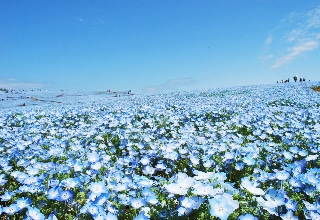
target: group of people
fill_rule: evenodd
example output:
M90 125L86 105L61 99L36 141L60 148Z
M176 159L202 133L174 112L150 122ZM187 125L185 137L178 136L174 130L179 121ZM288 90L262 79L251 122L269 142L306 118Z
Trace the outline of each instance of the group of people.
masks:
M296 76L293 77L294 82L301 81L299 82L304 82L307 80L304 78L298 78L297 74ZM288 83L289 82L289 78L286 80L281 80L280 83ZM278 80L277 83L279 83Z

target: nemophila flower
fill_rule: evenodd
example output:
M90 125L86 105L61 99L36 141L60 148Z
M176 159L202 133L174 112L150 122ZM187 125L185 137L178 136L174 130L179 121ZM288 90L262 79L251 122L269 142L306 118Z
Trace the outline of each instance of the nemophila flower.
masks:
M288 210L296 211L298 208L298 202L295 201L290 199L291 198L286 198L285 202L285 206L287 209Z
M146 196L145 199L146 202L152 205L154 205L159 204L159 200L158 200L156 195L149 195L151 196Z
M11 200L11 198L16 194L13 192L7 191L2 195L0 197L1 201L5 201L3 202Z
M102 166L103 164L102 163L98 161L99 162L95 162L91 164L91 169L95 170L99 170Z
M226 173L222 172L217 173L213 174L212 178L220 182L224 182L227 178Z
M61 191L62 193L62 189L58 187L54 187L56 188L52 188L48 191L47 196L47 198L53 200L58 200L60 193Z
M308 211L317 211L318 208L317 205L318 207L317 203L313 203L313 204L303 200L302 202L304 203L305 207Z
M107 204L107 211L115 215L116 215L120 212L119 211L116 207L116 206L109 202Z
M286 220L298 220L299 218L299 217L294 215L293 211L289 210L290 211L286 211L288 212L284 214L280 214L281 219Z
M33 176L38 174L39 173L39 169L38 168L30 167L26 169L28 175Z
M282 171L276 171L275 173L275 177L279 180L287 180L289 178L290 174L290 173L284 170L280 170Z
M297 188L301 188L303 185L301 180L296 178L290 178L289 181L290 186Z
M0 158L0 167L5 168L3 167L9 166L9 163L10 159L8 158L2 157L4 158Z
M150 158L146 156L145 156L140 159L140 163L143 165L148 165L150 162Z
M34 176L30 176L26 178L25 178L23 182L24 184L29 185L37 185L38 181L38 177Z
M5 179L6 175L4 174L0 174L0 186L2 186L8 181Z
M246 165L251 166L255 164L256 162L254 158L253 159L253 155L249 155L251 154L247 155L247 156L243 158L243 161Z
M237 220L258 220L258 218L251 214L244 214L240 216L239 216Z
M309 214L312 220L319 220L320 219L320 215L319 212L315 212L311 211Z
M51 156L58 156L62 155L64 150L62 149L64 148L56 147L51 147L47 153Z
M102 181L98 182L92 182L88 188L89 189L90 189L92 193L98 196L99 196L103 193L108 193L108 190L104 182Z
M245 177L241 179L241 187L247 190L254 195L263 195L266 193L260 188L258 188L259 184L256 182L251 182L248 177Z
M44 220L45 218L44 214L42 214L40 210L37 208L33 208L29 206L28 209L27 213L26 211L27 216L28 216L33 220Z
M208 184L206 184L198 183L193 186L194 190L192 191L195 195L204 196L209 196L207 195L213 196L220 192L220 190L214 189L212 185Z
M309 172L301 176L301 180L306 183L310 183L309 184L314 186L318 183L320 182L320 178L319 178L315 175L319 175L316 173L316 174Z
M102 194L94 200L94 203L100 206L101 206L107 202L110 196L108 193L104 193Z
M102 220L118 220L117 216L114 214L110 212L108 212L105 217L106 218Z
M185 196L179 199L180 203L181 206L186 208L189 209L198 209L203 202L204 200L204 198L202 198L194 196L191 198L185 197Z
M206 180L212 178L213 178L213 177L215 174L215 172L207 172L199 171L195 171L195 176L193 178L197 180Z
M284 158L288 160L292 160L293 158L293 154L287 151L285 151L281 154L283 154Z
M234 201L232 197L230 194L224 193L225 194L215 196L214 198L208 200L210 205L210 214L215 217L219 217L222 220L227 220L228 216L232 213L238 208L239 208L239 202L235 200Z
M215 164L214 160L208 159L209 160L205 160L203 163L203 166L206 168L210 168Z
M319 155L308 155L305 159L307 162L310 161L316 160L317 159Z
M80 186L81 183L79 178L77 177L73 178L68 178L61 181L60 185L67 188L74 188Z
M48 219L46 220L58 220L58 219L55 214L51 213L48 217Z
M114 190L118 192L124 191L128 189L129 188L127 183L123 183L125 184L118 184L113 187L113 191Z
M65 201L69 200L73 198L73 192L70 190L64 190L66 191L61 191L59 194L58 200L61 201Z
M180 185L180 186L184 188L188 188L192 187L195 183L196 182L194 178L188 176L187 174L179 172L177 175L177 178L176 183Z
M90 204L87 208L87 212L91 214L92 216L96 216L99 212L99 207L101 207L94 204Z
M134 209L138 209L146 205L146 203L144 199L142 198L131 198L130 200L130 204Z
M256 197L256 200L260 206L271 214L273 215L277 215L278 213L276 209L277 207L277 203L276 205L273 201L267 200L265 200L261 197Z
M20 210L21 210L18 206L17 204L11 204L11 205L7 207L3 207L3 212L9 214L7 215L12 215L19 211Z
M153 175L155 172L155 168L152 167L147 165L148 166L144 166L142 172L146 175Z
M18 199L17 198L16 203L19 209L22 209L28 207L30 204L31 206L32 200L29 198L27 198L23 197Z
M282 190L276 190L272 188L270 188L265 196L266 199L270 201L271 201L278 206L284 205L285 199L285 192Z
M314 197L316 192L316 187L312 186L307 186L305 187L304 188L304 193L309 196L312 197Z
M186 195L188 191L188 188L185 188L180 185L181 184L175 183L169 183L171 184L166 184L165 183L164 188L170 193L181 195Z
M239 171L243 169L244 167L244 163L240 162L237 162L235 166L235 169Z
M192 210L191 208L188 208L181 206L177 208L178 216L186 216L191 215L189 214L193 211Z
M234 154L230 152L226 152L223 158L224 163L225 161L234 159Z
M55 179L52 179L48 180L48 186L51 187L57 187L59 184L59 180Z
M145 216L144 212L140 212L139 215L138 215L132 220L148 220L151 218L149 218L146 216Z
M309 154L308 153L307 151L302 149L303 150L299 150L298 153L300 156L305 157Z
M99 161L99 154L97 152L93 151L93 152L87 154L88 161L92 163Z

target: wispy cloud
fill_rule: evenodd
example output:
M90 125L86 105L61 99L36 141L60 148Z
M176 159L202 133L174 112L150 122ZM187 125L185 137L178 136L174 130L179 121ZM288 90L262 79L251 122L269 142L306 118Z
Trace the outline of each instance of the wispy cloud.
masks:
M28 82L20 81L16 79L12 78L8 79L6 79L0 80L0 88L11 89L39 89L44 87L45 85L40 83L34 82Z
M84 23L84 19L80 17L75 17L75 20L82 23L83 21Z
M196 80L192 78L179 78L175 79L169 79L162 83L158 85L153 86L149 86L144 89L146 93L151 93L165 91L171 91L178 90L189 87L194 86L192 85L196 84Z
M281 20L280 24L271 32L265 40L262 55L260 56L261 60L270 60L274 63L271 64L271 69L276 69L287 64L295 59L300 55L309 51L315 50L319 46L320 42L320 6L319 6L309 11L304 13L292 13L288 15L288 16Z
M265 44L268 45L270 45L272 43L273 39L273 38L270 34L265 40Z
M311 40L300 44L288 49L289 51L289 53L284 56L277 59L275 63L271 66L271 69L275 69L281 66L282 66L292 60L297 56L304 52L313 50L318 47L319 43L317 41Z

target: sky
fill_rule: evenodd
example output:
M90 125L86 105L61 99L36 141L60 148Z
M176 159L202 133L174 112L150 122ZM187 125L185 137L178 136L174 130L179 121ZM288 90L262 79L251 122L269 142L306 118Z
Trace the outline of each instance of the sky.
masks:
M38 89L84 91L110 90L121 91L131 90L135 93L150 93L177 90L191 90L274 83L298 75L312 81L320 81L320 0L258 0L112 0L67 0L56 0L52 1L36 0L29 1L21 0L0 0L0 87L11 89Z

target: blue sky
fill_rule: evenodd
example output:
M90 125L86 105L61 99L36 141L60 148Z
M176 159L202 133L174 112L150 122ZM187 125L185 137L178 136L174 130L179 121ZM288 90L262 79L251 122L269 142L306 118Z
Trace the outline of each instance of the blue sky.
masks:
M0 6L0 87L20 89L34 88L95 91L108 89L122 91L130 89L137 93L154 92L185 89L190 90L245 85L274 83L297 75L313 81L319 81L320 59L320 1L284 0L232 0L198 0L103 0L91 1L75 0L35 1L15 0L2 0Z

